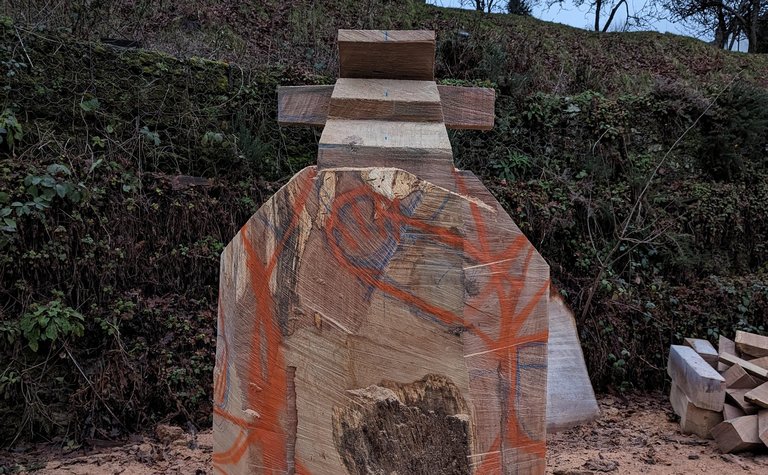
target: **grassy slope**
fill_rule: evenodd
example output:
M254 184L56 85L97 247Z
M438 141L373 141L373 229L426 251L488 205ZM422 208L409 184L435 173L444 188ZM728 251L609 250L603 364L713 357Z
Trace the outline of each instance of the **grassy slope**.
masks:
M722 52L693 39L655 33L597 34L533 19L436 8L413 2L276 2L210 2L199 0L166 7L114 8L74 26L67 11L13 11L17 23L3 23L3 95L0 111L12 111L26 133L13 149L0 144L0 210L34 199L27 177L45 177L80 190L82 198L52 196L44 209L17 217L17 231L4 231L0 292L0 353L10 365L2 369L0 418L10 421L1 433L10 440L20 427L25 434L65 434L69 437L107 437L168 416L208 425L218 252L249 215L293 171L314 161L316 134L309 130L279 129L275 123L276 85L333 81L337 62L333 40L337 28L432 28L438 32L437 74L442 80L491 81L498 87L497 126L492 132L456 132L452 137L459 164L478 173L549 261L554 279L576 309L591 373L598 386L655 387L663 383L667 344L689 335L709 337L738 328L761 329L767 307L768 188L764 161L767 124L759 113L768 83L768 57ZM61 335L32 352L20 323L42 307L54 315L69 315L55 302L84 314L84 335ZM146 50L120 50L89 41L100 36L141 38ZM700 115L700 119L667 157L645 195L639 194L655 166ZM207 186L186 188L173 185L178 174L209 178ZM41 18L56 31L31 29L29 21ZM229 60L231 65L157 52ZM66 165L71 175L47 171L51 164ZM90 378L86 384L73 358ZM469 32L468 39L458 40L458 30ZM729 89L707 109L727 84Z

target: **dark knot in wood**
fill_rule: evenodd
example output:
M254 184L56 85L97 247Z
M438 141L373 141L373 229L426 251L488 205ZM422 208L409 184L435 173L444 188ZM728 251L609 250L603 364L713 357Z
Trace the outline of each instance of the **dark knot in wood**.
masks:
M386 381L368 388L348 391L350 402L346 407L334 407L333 421L335 445L346 467L351 474L382 475L428 474L467 475L471 473L469 461L471 442L471 432L469 411L458 387L448 378L438 375L428 375L417 382L402 384Z

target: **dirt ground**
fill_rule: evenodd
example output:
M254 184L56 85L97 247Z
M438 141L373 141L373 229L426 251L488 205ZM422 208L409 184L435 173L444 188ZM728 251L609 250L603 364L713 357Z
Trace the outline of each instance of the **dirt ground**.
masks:
M751 473L758 474L768 474L768 452L732 454L721 454L713 440L703 440L694 435L683 435L679 430L679 425L665 394L654 393L640 396L636 395L625 398L618 396L603 396L599 398L601 416L595 422L560 433L551 434L548 438L547 472L556 475L581 475L611 472L622 474L659 474L663 475L712 474L718 475Z
M700 473L721 475L751 473L768 475L768 453L719 454L714 442L680 434L668 401L661 393L625 397L604 395L599 398L602 413L599 419L591 424L548 436L547 473L557 475L581 475L607 473L628 474L687 474ZM161 425L151 434L137 435L118 445L84 448L68 451L49 445L36 445L22 448L14 452L0 452L0 474L33 472L40 475L105 474L145 475L150 474L211 474L212 434L210 430L192 435L179 428Z

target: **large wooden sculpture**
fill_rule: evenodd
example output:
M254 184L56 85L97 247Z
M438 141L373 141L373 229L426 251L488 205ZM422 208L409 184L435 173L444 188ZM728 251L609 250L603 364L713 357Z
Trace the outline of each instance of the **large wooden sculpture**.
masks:
M324 125L316 166L303 169L248 221L222 254L214 399L214 467L222 473L309 474L510 474L545 473L548 265L474 175L454 168L446 127L489 128L493 122L493 90L443 87L433 81L435 33L423 31L343 31L339 32L340 78L334 87L280 88L280 122Z

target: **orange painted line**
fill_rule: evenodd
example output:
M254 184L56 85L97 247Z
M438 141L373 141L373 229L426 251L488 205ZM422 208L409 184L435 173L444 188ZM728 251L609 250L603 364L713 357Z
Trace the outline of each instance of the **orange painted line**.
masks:
M367 186L362 186L336 197L326 223L326 237L334 257L339 265L366 284L439 319L447 324L461 324L480 338L489 350L500 349L506 342L514 346L534 342L546 342L547 332L518 337L518 332L542 297L542 293L549 287L548 281L519 313L514 311L526 279L509 276L510 269L527 242L523 235L517 236L507 248L498 253L491 252L486 232L486 224L480 209L475 203L470 203L480 248L476 247L464 237L453 231L402 214L399 210L399 199L387 203L377 194L371 196ZM489 265L490 276L479 297L483 298L490 292L495 292L499 307L500 325L498 338L494 339L457 314L419 298L397 286L379 279L380 271L357 267L347 260L334 233L346 242L362 249L360 236L352 236L349 227L340 221L338 212L341 206L349 204L353 215L353 224L367 241L374 235L366 226L362 211L353 201L361 197L370 198L373 205L374 221L388 220L396 230L406 225L432 235L437 241L461 251L468 257L481 265ZM265 266L247 239L248 230L244 226L242 233L247 256L246 262L257 303L252 338L254 350L260 348L263 340L266 351L266 361L262 362L260 350L249 362L249 381L256 381L258 389L251 387L247 400L262 416L257 422L250 423L220 410L220 416L250 432L247 436L222 453L214 455L217 459L237 463L252 442L259 444L263 455L267 453L281 464L285 459L285 435L279 422L285 403L285 373L280 345L281 334L274 317L274 303L268 284L279 257L297 225L312 187L302 185L301 192L293 206L293 216L273 254ZM517 425L514 403L511 407L505 436L519 449L543 457L547 442L528 440ZM499 470L502 456L497 452L485 459L477 473L489 473L483 468ZM526 255L522 275L526 275L534 251L532 245ZM373 227L381 238L388 238L386 225ZM296 460L296 474L309 472ZM499 434L490 452L497 451L502 439ZM503 355L496 355L499 362L511 369ZM460 190L467 191L460 176L456 175ZM518 382L510 372L509 381L513 389ZM316 171L307 174L309 180L314 179ZM399 233L395 232L393 238L399 243ZM268 395L259 390L269 387ZM276 465L274 470L285 470ZM470 307L465 307L465 312L470 312Z
M258 424L248 422L245 419L239 418L224 410L218 407L214 407L213 413L221 417L231 423L245 430L252 430L258 428Z
M489 455L485 457L476 472L476 475L484 475L494 473L499 473L500 471L502 460L500 450L500 438L498 435L491 446L487 451ZM493 472L492 472L493 469L497 469Z
M504 328L503 335L498 342L499 347L505 347L512 344L517 345L528 339L545 343L548 332L541 332L532 336L536 338L525 337L519 338L517 334L527 318L541 299L549 290L548 280L537 292L528 304L515 317L510 326ZM516 404L508 403L507 425L505 431L505 440L509 440L514 447L536 455L540 455L541 447L537 441L530 440L520 429L516 413ZM499 362L506 371L501 372L508 374L509 394L515 394L518 382L518 374L513 370L512 363L500 355ZM511 354L507 349L506 355ZM544 449L546 446L544 441Z
M286 436L279 419L284 411L287 388L286 376L281 346L282 337L275 318L273 297L269 289L269 281L278 261L279 257L298 224L308 198L312 189L311 182L316 175L316 170L310 170L303 183L297 185L301 191L293 207L293 215L272 255L266 264L261 261L249 238L250 227L246 225L240 231L242 241L246 256L246 263L253 293L256 301L251 338L251 352L247 373L248 387L246 397L249 407L257 411L261 417L253 424L222 411L215 411L217 415L249 432L248 436L241 441L237 440L229 449L214 455L216 461L230 463L238 463L249 447L254 444L260 448L263 456L268 453L275 462L274 466L266 469L268 474L274 471L283 472L287 469L286 451L287 447ZM266 354L266 361L262 361L262 345Z
M347 241L352 241L357 237L350 235L348 230L339 223L337 208L344 205L347 200L358 196L362 192L366 192L367 187L359 187L342 196L344 199L335 202L332 211L327 219L325 228L327 240L331 248L331 252L339 265L361 280L365 284L376 288L403 302L413 306L426 313L431 314L447 324L459 324L473 330L487 344L493 344L493 340L484 333L457 315L443 308L425 301L394 285L380 280L378 276L379 272L374 270L355 266L346 259L334 236L334 232L338 232Z
M292 208L293 213L291 221L284 232L281 241L276 247L266 268L267 275L271 276L278 259L282 253L287 241L298 224L300 218L312 189L311 183L317 175L317 170L314 168L308 172L304 181L297 186L301 190L297 199Z
M523 279L513 281L510 279L506 279L509 283L512 290L508 295L499 295L499 299L501 323L500 328L499 343L515 336L517 331L512 323L520 316L515 314L519 299L523 289L527 275L529 261L533 254L533 246L529 246L528 256L522 270ZM514 247L512 259L517 256L524 246ZM522 320L528 319L526 315ZM506 272L510 271L507 267Z
M218 463L227 464L235 464L239 462L250 446L253 440L253 434L250 434L238 445L231 448L228 452L227 456L222 456L221 454L215 459Z
M525 281L515 282L511 278L497 279L495 272L509 273L509 265L504 269L492 263L491 282L496 291L500 313L500 335L495 347L506 349L505 353L510 354L509 347L532 342L546 342L549 332L540 332L534 335L522 337L516 335L542 297L543 293L550 287L548 280L525 307L518 313L514 312ZM504 439L510 439L514 447L535 455L544 459L546 451L546 441L532 441L518 429L515 404L509 403L508 424ZM478 206L472 202L471 208L483 257L491 257L488 249L485 231L485 222ZM500 364L508 367L508 381L510 385L510 394L515 392L518 374L512 372L511 364L502 355L496 355ZM500 460L494 457L484 461L477 473L482 474L489 472L500 466ZM463 178L457 172L453 172L459 193L468 194ZM526 277L534 250L532 245L526 257L521 274ZM509 261L515 258L521 247L514 242L508 249L513 251ZM510 295L506 295L501 284L504 279L511 287ZM496 451L501 444L498 437L490 451ZM481 262L485 259L477 259Z
M531 245L522 270L522 275L527 275L531 260L532 260L534 253L534 247Z
M217 361L216 364L224 367L214 382L214 399L215 405L222 405L224 402L224 397L226 393L226 381L228 362L228 351L223 312L221 304L221 294L219 294L218 301L217 313L222 339L222 361Z
M332 253L339 264L366 284L374 287L406 303L413 305L422 311L432 314L447 324L460 324L469 328L475 327L463 319L447 310L426 302L395 286L378 279L378 272L368 269L362 269L349 263L335 239L334 232L338 233L343 237L345 242L353 242L359 238L352 235L339 220L338 210L349 202L367 194L377 204L376 208L382 212L382 218L389 218L394 227L400 227L404 224L427 230L431 233L440 236L443 242L460 248L464 241L462 237L443 228L429 225L421 221L406 217L394 210L399 209L398 200L393 200L389 206L384 205L383 198L373 192L366 186L361 186L345 193L334 200L332 211L326 221L326 236L331 248ZM490 344L493 340L477 329L480 337Z
M245 433L241 430L233 443L230 448L222 452L213 453L212 458L214 462L221 463L228 463L232 456L232 454L238 450L240 446L247 442L247 437L245 437Z
M528 304L517 314L516 314L509 327L505 327L504 332L503 339L510 339L515 338L527 319L541 300L547 293L549 289L549 280L547 280L539 289Z
M494 292L499 303L500 323L500 330L508 326L513 315L517 300L517 296L521 293L524 285L524 277L522 280L509 278L508 273L516 258L527 242L524 236L520 235L515 239L511 245L500 254L495 256L490 257L490 265L491 271L489 279L489 284L479 294L476 298L481 298L491 292ZM514 292L513 296L509 297L503 286L505 282L509 284L512 292ZM508 302L511 298L512 302Z
M287 470L285 434L280 425L279 418L284 409L287 390L283 358L280 346L281 340L280 330L275 322L273 297L269 289L270 272L262 262L248 237L248 231L243 228L242 234L244 247L246 252L246 266L249 272L252 290L256 300L254 324L251 339L251 352L246 379L249 384L247 392L248 407L259 413L260 417L253 427L248 442L259 429L268 429L279 436L260 439L262 454L274 455L277 465L274 469ZM235 463L240 459L247 448L247 444L231 456ZM262 361L262 346L265 351L266 361ZM270 388L264 392L262 388ZM283 241L288 234L286 231Z

